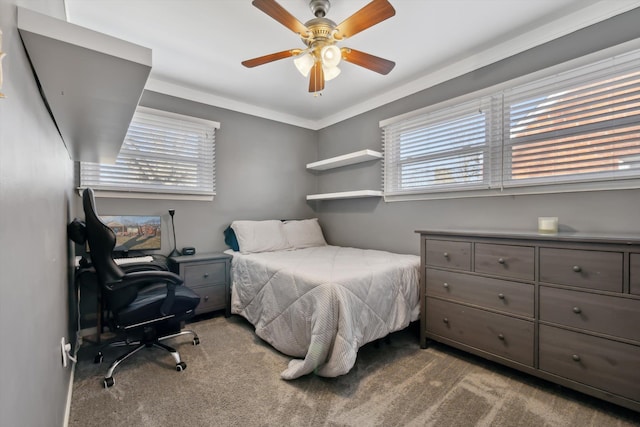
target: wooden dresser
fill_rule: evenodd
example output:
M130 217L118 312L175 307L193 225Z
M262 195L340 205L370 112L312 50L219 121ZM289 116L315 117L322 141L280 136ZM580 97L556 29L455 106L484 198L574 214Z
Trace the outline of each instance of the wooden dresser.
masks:
M435 340L571 388L640 412L640 236L629 237L564 233L554 234L426 230L417 232L421 234L421 347L426 348L428 339Z

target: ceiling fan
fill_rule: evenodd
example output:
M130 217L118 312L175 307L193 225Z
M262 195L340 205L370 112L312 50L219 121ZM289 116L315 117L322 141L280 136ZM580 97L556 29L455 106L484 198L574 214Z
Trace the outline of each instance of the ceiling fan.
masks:
M310 7L315 17L303 24L274 0L252 0L253 5L300 36L302 41L308 47L304 49L291 49L243 61L242 65L251 68L284 58L295 57L294 63L298 69L305 77L310 75L309 84L309 92L316 94L324 89L325 82L334 78L341 72L337 66L342 58L346 61L385 75L389 73L395 66L394 62L347 47L339 48L336 43L354 35L395 15L395 10L387 0L373 0L338 25L329 19L325 17L330 7L330 0L310 0Z

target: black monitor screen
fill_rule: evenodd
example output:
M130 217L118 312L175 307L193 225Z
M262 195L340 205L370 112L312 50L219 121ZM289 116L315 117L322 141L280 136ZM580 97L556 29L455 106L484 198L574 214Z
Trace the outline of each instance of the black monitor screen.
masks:
M132 251L161 250L161 216L121 215L118 216L100 216L101 220L110 228L112 229L116 236L116 245L113 251L125 252Z

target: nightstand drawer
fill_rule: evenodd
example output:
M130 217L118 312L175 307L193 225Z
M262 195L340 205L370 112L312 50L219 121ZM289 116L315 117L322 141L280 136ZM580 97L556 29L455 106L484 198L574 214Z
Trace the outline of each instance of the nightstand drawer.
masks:
M630 294L640 295L640 254L632 253L630 256Z
M621 292L623 287L623 254L619 252L613 252L582 250L547 248L540 248L540 281L550 283L569 285L587 288L605 290L615 292Z
M196 309L196 314L222 309L224 309L226 305L225 284L221 284L217 285L203 286L190 288L202 298Z
M426 240L426 265L439 267L443 267L461 270L470 271L471 267L471 243L465 242L434 240Z
M533 322L514 318L432 298L427 298L426 307L426 316L427 332L435 334L458 342L529 366L533 366L534 356L534 327Z
M591 294L583 292L540 286L540 320L601 333L613 336L640 341L640 300L612 296Z
M530 317L534 317L534 286L530 284L506 281L462 273L458 273L426 268L426 291L427 295L460 301L484 307Z
M206 284L224 284L226 273L226 264L223 262L203 262L195 264L197 263L189 264L184 266L184 279L188 286L192 288Z
M184 256L175 256L169 258L172 271L176 272L184 281L184 286L187 286L201 296L201 301L199 305L196 309L196 314L213 311L221 309L225 309L225 316L229 317L230 311L229 272L231 257L225 254L217 253L200 253L200 254Z
M509 245L477 243L475 247L475 271L482 273L502 276L516 279L529 280L534 280L534 247Z
M544 371L636 400L640 400L640 347L583 334L549 326L541 325L539 330L540 342L539 368Z

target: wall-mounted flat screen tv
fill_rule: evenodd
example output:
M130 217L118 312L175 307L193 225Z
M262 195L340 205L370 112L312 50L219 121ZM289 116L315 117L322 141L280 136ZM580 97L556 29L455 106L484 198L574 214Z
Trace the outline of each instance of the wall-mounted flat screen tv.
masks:
M117 215L113 216L100 216L101 220L116 234L116 244L114 251L119 252L138 251L157 250L161 250L161 216L125 215Z

